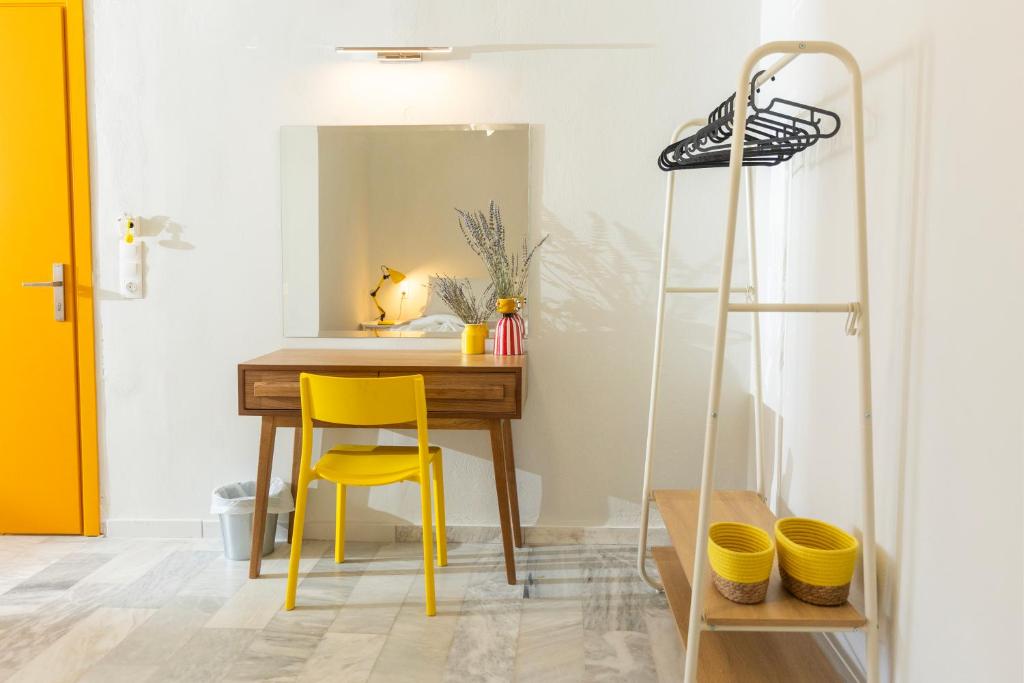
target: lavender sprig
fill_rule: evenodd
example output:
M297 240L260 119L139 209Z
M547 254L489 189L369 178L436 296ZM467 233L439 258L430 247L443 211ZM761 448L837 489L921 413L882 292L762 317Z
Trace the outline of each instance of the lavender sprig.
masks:
M500 208L496 202L491 200L487 215L482 211L472 212L456 209L459 219L459 227L468 245L481 258L490 277L495 291L496 298L520 298L524 297L529 267L536 249L547 240L547 236L543 237L531 250L525 235L522 242L520 254L509 253L506 243L506 232L502 222Z
M495 310L496 298L493 284L488 285L479 298L474 294L472 285L468 279L461 279L446 275L437 274L431 283L431 287L452 312L466 324L474 324L485 323Z

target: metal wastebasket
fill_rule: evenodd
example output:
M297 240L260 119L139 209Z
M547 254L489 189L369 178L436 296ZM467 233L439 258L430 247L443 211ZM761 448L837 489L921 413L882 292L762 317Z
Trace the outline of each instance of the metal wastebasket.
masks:
M211 505L211 512L218 515L225 554L228 559L244 561L250 559L250 552L254 514L256 484L252 481L231 483L213 490ZM288 485L283 480L276 478L271 480L269 490L267 522L265 528L263 543L263 555L270 554L275 548L275 539L278 514L293 511L294 506Z

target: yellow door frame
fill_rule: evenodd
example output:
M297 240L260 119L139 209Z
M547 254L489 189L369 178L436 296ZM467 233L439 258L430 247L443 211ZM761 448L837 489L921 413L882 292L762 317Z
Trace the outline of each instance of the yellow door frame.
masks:
M69 151L72 243L73 263L71 268L74 300L74 311L79 450L81 466L82 533L87 536L100 535L100 500L98 454L93 292L91 216L88 144L83 0L53 0L33 2L14 0L0 0L0 6L59 7L63 9L66 64L67 111Z

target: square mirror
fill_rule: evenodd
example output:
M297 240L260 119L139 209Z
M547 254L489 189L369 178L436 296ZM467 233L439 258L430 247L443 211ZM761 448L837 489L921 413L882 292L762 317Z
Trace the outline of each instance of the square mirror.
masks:
M430 281L438 273L469 279L477 295L490 283L485 268L461 233L455 209L486 212L492 199L500 206L509 247L517 250L528 231L529 203L529 126L525 124L470 124L454 125L282 127L281 135L284 334L290 337L394 337L458 337L462 325L431 292ZM405 276L381 279L385 272Z

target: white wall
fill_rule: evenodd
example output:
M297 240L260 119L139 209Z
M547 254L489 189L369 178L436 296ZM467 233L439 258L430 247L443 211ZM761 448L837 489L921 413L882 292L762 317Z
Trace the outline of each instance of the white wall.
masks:
M287 334L298 336L315 336L321 328L318 302L321 298L319 282L320 220L320 202L318 182L318 137L316 128L288 127L281 130L281 171L283 176L292 178L296 181L282 187L281 207L283 270L287 275L282 287L284 309L292 313L285 322Z
M839 3L828 0L768 0L762 4L762 39L834 39L858 57L865 77L868 194L878 512L883 623L883 674L898 681L1022 681L1022 457L1024 453L1024 368L1019 294L1024 286L1024 202L1017 165L1024 145L1009 125L1021 109L1019 31L1024 12L1020 3L884 2ZM842 319L790 317L783 327L777 316L766 316L767 398L783 418L783 502L795 514L821 517L860 530L855 341L842 336ZM762 214L772 216L762 231L760 263L764 298L843 300L853 297L850 139L841 135L785 166L760 175ZM849 107L843 71L823 58L802 58L778 77L777 89L836 110L848 121ZM862 638L850 638L845 645L862 657Z
M215 484L254 476L258 420L236 415L236 363L282 346L279 127L283 125L526 122L537 125L531 137L533 236L550 234L532 281L529 389L523 421L514 425L525 524L619 526L637 522L664 178L654 160L678 120L703 112L726 96L735 66L756 40L756 15L745 2L604 1L529 2L210 2L96 0L86 4L99 347L103 516L108 520L194 520L207 517L208 493ZM704 405L709 351L711 302L674 303L659 477L665 485L696 485ZM478 433L438 434L434 440L452 451L446 459L451 524L497 524L487 437ZM679 280L714 280L722 207L703 198L720 194L724 177L711 173L680 184ZM747 413L745 332L737 326L728 387L722 482L744 484ZM114 219L124 210L148 217L147 298L133 302L117 298ZM478 47L453 59L398 66L346 59L333 53L337 44L436 43ZM416 520L418 502L411 486L385 488L349 501L354 520ZM331 520L330 491L315 491L312 520ZM275 472L287 477L291 435L279 439ZM168 248L166 234L151 234L165 224L179 231L183 248ZM705 21L730 30L679 33L679 27Z

